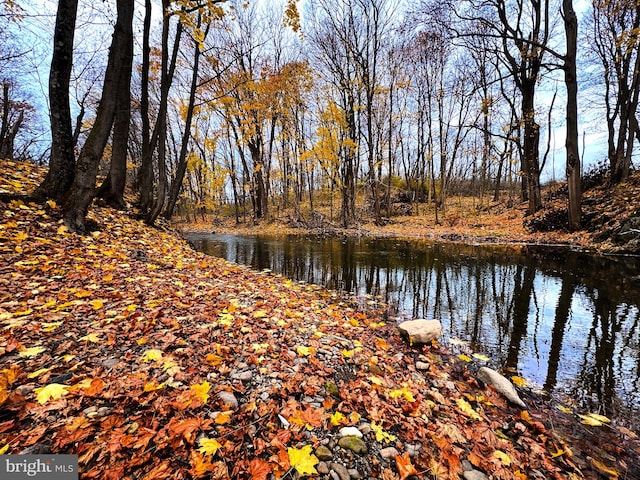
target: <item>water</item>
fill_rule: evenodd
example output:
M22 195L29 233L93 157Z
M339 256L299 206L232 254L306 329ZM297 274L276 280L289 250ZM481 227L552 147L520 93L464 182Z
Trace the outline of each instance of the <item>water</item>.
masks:
M582 411L602 413L632 428L637 428L640 409L640 259L636 257L601 257L563 250L535 247L511 247L440 244L382 239L319 238L295 236L194 235L188 236L198 250L261 270L268 269L293 279L321 285L331 289L378 296L398 310L399 317L437 319L443 323L446 341L462 342L475 352L488 356L491 367L516 373L556 400Z

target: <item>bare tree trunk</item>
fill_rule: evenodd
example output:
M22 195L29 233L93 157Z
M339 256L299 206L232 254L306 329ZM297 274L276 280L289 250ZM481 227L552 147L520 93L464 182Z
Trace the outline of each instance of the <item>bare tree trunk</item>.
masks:
M95 185L98 165L109 137L116 110L119 82L122 77L121 72L126 59L126 51L132 36L132 23L134 7L134 0L117 0L118 15L111 44L101 100L97 110L96 119L93 127L78 158L73 183L63 201L63 215L65 224L73 231L82 232L86 231L86 214L95 195Z
M150 57L150 28L152 9L151 0L145 0L145 14L143 24L143 39L141 73L141 95L140 104L142 145L141 146L141 165L138 176L139 192L139 204L145 214L151 208L153 199L153 168L152 153L150 143L151 130L149 116L149 79Z
M158 216L163 209L167 199L168 189L168 183L166 163L167 112L169 91L174 75L182 32L182 24L178 23L170 63L168 54L170 18L167 13L171 0L162 0L163 14L162 48L161 67L161 95L158 116L151 140L150 147L151 152L157 149L158 169L158 185L156 197L151 208L144 219L147 224L153 225Z
M74 178L75 160L71 115L69 100L69 88L73 59L73 46L77 12L78 0L59 0L56 21L53 43L53 52L49 80L50 117L52 137L51 154L48 173L42 183L38 186L33 195L36 199L52 198L57 200L61 199L71 186Z
M174 180L171 186L167 206L164 213L164 217L168 219L172 217L174 210L182 185L187 166L187 153L191 130L191 126L194 110L198 76L199 65L201 53L199 43L194 40L195 49L194 52L194 63L192 73L191 83L185 124L178 161L178 165ZM201 25L201 15L198 15L197 28L199 29ZM204 32L205 38L209 28L209 24Z
M130 91L133 57L133 35L130 35L129 41L126 47L124 61L118 86L115 117L113 127L113 139L111 163L108 175L99 190L97 195L102 198L111 206L117 209L125 208L124 193L126 181L129 127L131 114L131 96Z
M578 120L577 97L578 88L576 66L577 38L578 22L571 0L563 0L563 8L567 50L564 61L564 70L567 95L566 128L567 132L566 143L566 168L569 198L568 217L570 230L576 230L580 228L581 220L581 172L578 148Z

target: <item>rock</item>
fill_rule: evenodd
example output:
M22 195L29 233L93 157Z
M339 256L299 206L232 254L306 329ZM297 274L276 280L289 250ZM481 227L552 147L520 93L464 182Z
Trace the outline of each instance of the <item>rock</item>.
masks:
M339 397L340 392L338 387L334 381L330 380L326 382L325 387L326 392L330 395L336 397L340 398Z
M423 362L421 361L417 361L415 365L417 370L428 370L430 366L429 363Z
M488 385L493 385L496 391L497 391L506 397L509 401L522 408L526 408L526 406L519 396L513 384L507 379L499 373L487 367L481 367L478 371L477 376L479 380Z
M469 470L462 473L465 480L488 480L488 477L483 473L477 470Z
M358 438L362 438L363 436L362 432L355 427L344 427L339 430L340 437L341 436L342 437L353 436Z
M241 381L242 382L247 382L251 380L253 376L253 372L250 370L245 370L247 371L242 371L235 373L234 372L231 376L232 379Z
M346 436L339 439L338 444L342 448L346 449L358 454L362 454L367 453L368 449L365 443L360 438L353 436Z
M440 321L436 320L427 320L419 319L402 322L398 327L402 336L407 340L410 345L415 345L428 344L439 337L442 333L442 325Z
M315 454L318 459L322 461L327 461L332 459L333 458L333 454L330 449L325 446L321 445L315 450Z
M316 466L316 471L320 474L325 475L329 473L329 467L326 462L322 461L320 461Z
M379 453L382 458L389 461L390 460L394 460L395 456L399 454L398 450L394 447L385 447L387 448L382 448Z
M348 471L349 475L352 480L357 480L362 478L362 476L358 470L356 469L348 469Z
M221 400L223 404L227 405L233 409L237 409L239 404L237 399L233 393L226 391L220 391L217 395L220 400Z
M350 475L347 468L343 465L335 462L330 462L329 465L330 469L337 474L339 480L350 480Z

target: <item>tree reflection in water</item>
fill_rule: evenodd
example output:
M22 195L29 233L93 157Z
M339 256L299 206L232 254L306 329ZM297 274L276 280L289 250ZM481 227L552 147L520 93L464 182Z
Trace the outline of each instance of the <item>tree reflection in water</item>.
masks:
M513 371L566 402L576 402L578 408L608 415L630 424L640 411L640 330L639 326L640 260L636 258L594 256L549 248L459 245L377 239L304 238L298 236L260 237L193 235L189 239L201 251L258 269L269 269L293 279L321 285L333 289L378 296L397 309L399 317L434 318L442 321L446 339L455 338L468 341L473 349L490 357L492 366Z

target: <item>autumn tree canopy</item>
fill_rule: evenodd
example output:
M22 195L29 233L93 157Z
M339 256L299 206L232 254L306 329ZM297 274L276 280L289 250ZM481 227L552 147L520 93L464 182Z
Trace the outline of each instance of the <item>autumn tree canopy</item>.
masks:
M332 206L330 216L347 227L367 215L379 222L396 213L420 212L420 205L442 210L451 194L475 195L482 204L489 190L496 202L503 197L527 199L531 214L545 205L539 191L542 182L568 179L553 159L565 157L574 202L570 210L572 226L579 226L579 176L592 162L608 159L611 182L622 182L632 168L633 153L639 139L636 107L638 98L638 37L632 8L623 2L591 5L571 16L571 2L498 0L478 5L472 0L400 2L393 0L314 0L301 9L295 1L270 2L166 0L133 5L130 33L121 29L123 4L100 7L81 1L61 0L57 3L58 19L45 28L27 3L2 2L1 28L9 34L26 27L50 47L48 83L31 89L46 93L51 141L39 142L51 174L31 196L64 200L70 212L78 193L78 175L87 172L82 160L100 127L103 133L91 160L96 172L84 180L87 206L98 193L119 209L134 202L151 225L160 216L233 213L237 219L268 219L284 208L294 211L295 221L310 222L318 203ZM25 73L3 82L1 154L9 159L24 149L26 122L13 88L30 80ZM132 44L130 80L112 89L110 66L129 62L114 58L131 48L115 42L121 37ZM0 59L6 66L18 61L8 53L20 51L10 34ZM69 226L82 230L86 206L67 216ZM103 125L100 110L115 104L116 116ZM94 44L90 58L82 45L89 38L109 38ZM601 132L609 140L579 144L578 137L596 137ZM592 122L598 108L608 122ZM575 93L584 87L590 101ZM559 15L566 20L564 25L551 21ZM579 59L572 74L570 58Z

